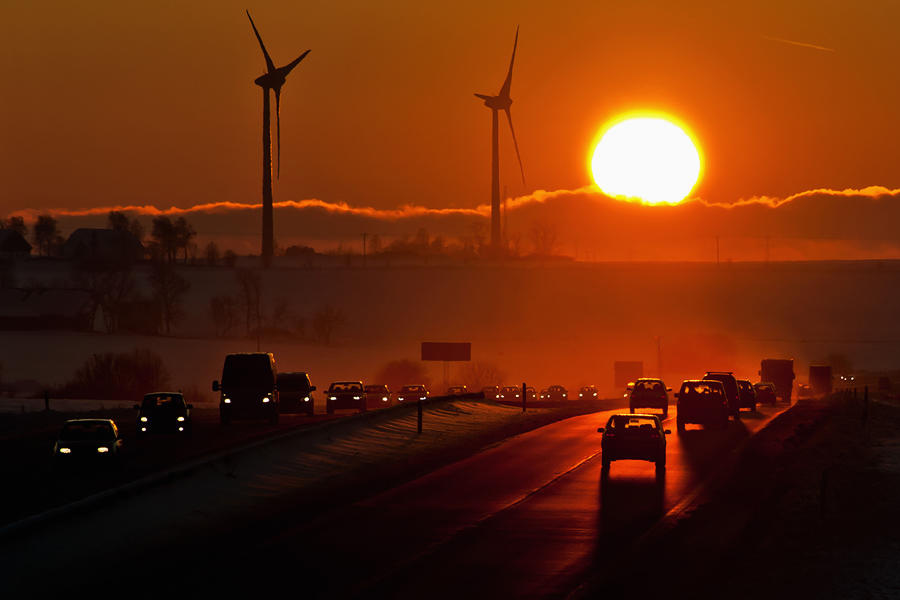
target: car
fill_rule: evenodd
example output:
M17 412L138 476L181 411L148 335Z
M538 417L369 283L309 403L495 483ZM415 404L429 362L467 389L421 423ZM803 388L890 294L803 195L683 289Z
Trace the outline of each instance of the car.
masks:
M500 391L500 399L507 401L521 401L521 388L517 386L504 386Z
M224 362L221 383L217 380L212 382L212 391L220 393L219 411L221 424L226 425L236 418L267 418L273 424L277 424L279 419L279 395L277 387L277 371L274 356L270 353L258 352L254 353L238 353L226 355Z
M579 391L579 398L587 399L594 398L598 397L598 389L592 385L581 387Z
M813 393L811 385L802 383L798 385L798 398L808 398L813 396Z
M112 419L71 419L64 423L53 447L54 467L63 469L88 464L107 466L112 466L119 462L122 444L116 424Z
M402 387L397 396L397 401L402 402L406 401L409 402L427 399L430 395L426 386L421 384L414 384L406 385Z
M563 401L568 399L567 389L560 385L552 385L541 391L540 399L548 401Z
M366 399L366 403L367 407L378 407L393 406L393 396L386 384L371 384L364 387L364 391Z
M311 384L308 372L279 372L276 377L279 400L279 409L281 413L305 413L310 416L314 414L314 399L312 394L317 388Z
M528 401L536 400L537 398L537 393L536 389L532 386L526 386L526 397Z
M768 403L775 406L777 399L777 392L774 384L769 382L759 382L753 385L756 392L757 400L760 403Z
M639 378L634 383L629 392L629 411L634 414L638 408L652 408L662 410L664 418L668 416L668 393L672 389L666 387L665 383L660 379L656 378Z
M145 436L151 433L169 433L190 434L192 430L191 410L193 406L185 402L182 394L177 392L157 392L144 395L142 404L133 406L138 411L137 422L137 430L138 436Z
M450 386L447 391L447 396L459 396L467 394L467 387L463 385L461 386Z
M340 381L331 383L326 394L326 410L327 414L333 414L335 410L342 409L356 409L360 412L367 412L367 405L365 391L363 383L359 381Z
M708 371L703 378L705 380L716 380L722 382L724 387L728 403L729 411L731 415L734 419L738 419L740 410L740 397L737 380L732 372L720 371Z
M482 388L482 392L484 399L489 399L500 400L500 390L499 386L487 386Z
M730 410L724 385L721 381L712 379L705 379L701 380L684 380L679 390L675 395L677 403L676 425L679 432L684 432L686 424L691 423L700 424L706 426L714 425L721 428L727 428Z
M749 380L741 380L737 380L739 390L740 404L740 408L749 408L751 412L755 412L757 407L757 400L755 388Z
M596 430L603 434L601 441L602 472L607 475L612 461L629 459L649 461L655 463L657 472L661 473L666 468L666 435L671 434L670 430L664 430L659 415L629 413L611 415L605 427L601 427Z

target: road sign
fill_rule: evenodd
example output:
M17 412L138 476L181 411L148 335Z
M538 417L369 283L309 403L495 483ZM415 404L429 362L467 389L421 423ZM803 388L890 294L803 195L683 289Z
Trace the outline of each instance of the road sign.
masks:
M442 361L446 362L455 361L471 361L471 343L425 342L421 342L421 360L426 361Z

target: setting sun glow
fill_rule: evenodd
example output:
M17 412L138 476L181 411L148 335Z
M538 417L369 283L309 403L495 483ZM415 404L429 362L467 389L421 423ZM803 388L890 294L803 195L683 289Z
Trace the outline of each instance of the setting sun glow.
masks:
M678 126L663 118L640 117L623 120L606 129L596 147L590 164L594 180L604 194L617 198L636 199L647 204L676 204L688 196L698 181L701 167L700 155L690 136Z

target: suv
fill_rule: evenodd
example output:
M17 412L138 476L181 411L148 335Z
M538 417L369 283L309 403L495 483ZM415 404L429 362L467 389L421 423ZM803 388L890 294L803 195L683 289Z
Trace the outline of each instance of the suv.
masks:
M667 388L662 380L657 378L640 378L634 382L630 389L629 402L629 411L634 414L638 408L653 408L662 410L664 418L668 416L668 393L672 388Z
M266 417L273 424L277 424L279 417L279 397L276 384L277 372L274 356L270 353L239 353L226 355L224 363L221 384L218 380L212 381L212 390L220 393L220 420L222 424L229 424L233 418L240 417L255 418Z
M752 412L756 412L757 402L757 398L755 389L752 383L748 380L737 380L739 389L740 403L740 408L749 408Z
M598 395L598 389L592 385L582 387L579 391L579 398L596 398Z
M374 384L372 385L366 385L364 389L367 406L370 404L374 404L377 406L392 406L392 395L387 385L381 384Z
M192 430L191 410L194 406L185 403L182 393L158 392L145 395L141 404L133 407L138 410L137 425L138 436L145 436L150 433L170 432L190 434Z
M59 468L73 467L77 465L90 463L109 466L118 461L122 443L115 422L110 419L73 419L65 422L53 448L54 467Z
M284 413L291 412L303 412L309 415L314 415L314 401L312 393L317 388L311 385L308 373L304 372L286 372L277 374L277 386L279 394L280 411Z
M666 435L672 433L668 430L664 430L658 416L645 414L615 414L609 417L606 427L600 427L597 431L604 434L601 441L602 471L604 475L608 474L611 462L615 460L632 459L654 462L658 475L664 471L666 464Z
M326 394L326 410L327 414L333 414L336 409L357 409L361 412L367 412L366 397L364 387L361 381L332 382Z
M467 387L464 385L460 386L452 386L448 388L447 392L447 396L459 396L467 394Z
M706 373L703 379L720 381L724 387L728 403L729 412L735 419L739 418L740 402L740 396L737 381L732 372L722 372L712 371Z
M514 386L504 386L500 391L500 399L508 401L520 401L521 397L521 388Z
M489 399L498 400L500 399L500 390L499 386L487 386L482 389L483 398L487 400Z
M677 428L679 432L684 432L686 423L696 423L704 425L716 425L722 428L727 428L729 409L727 397L724 385L721 381L712 379L683 381L679 392L675 394L677 402Z

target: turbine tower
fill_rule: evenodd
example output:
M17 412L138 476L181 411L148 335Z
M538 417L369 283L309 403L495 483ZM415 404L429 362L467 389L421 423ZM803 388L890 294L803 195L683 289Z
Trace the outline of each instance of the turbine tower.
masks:
M498 94L494 96L476 93L475 96L483 100L485 105L492 110L492 178L491 201L491 244L495 253L499 253L502 238L501 233L500 204L498 118L498 111L503 110L506 114L519 164L523 184L525 183L524 170L518 147L510 111L512 100L510 96L511 81L519 31L517 27L512 55L507 76Z
M271 153L270 90L274 91L276 107L277 175L280 176L280 93L288 75L306 56L311 50L306 50L295 60L282 67L276 68L248 11L247 15L264 56L267 72L254 80L255 84L261 87L263 92L263 131L262 135L263 153L263 170L262 193L263 198L262 239L262 260L265 267L270 266L272 260L274 245L273 222L272 161Z

